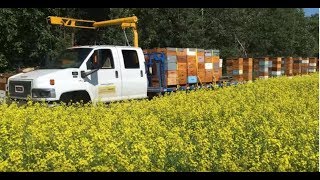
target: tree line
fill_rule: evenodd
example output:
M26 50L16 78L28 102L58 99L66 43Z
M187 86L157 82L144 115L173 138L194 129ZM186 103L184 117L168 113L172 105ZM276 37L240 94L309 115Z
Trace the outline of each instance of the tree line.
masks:
M100 21L137 15L138 19L139 46L144 49L158 47L179 47L184 48L188 47L210 49L219 49L222 57L235 57L280 56L319 56L319 14L310 17L306 17L302 8L175 8L11 8L1 8L0 13L0 72L8 71L20 67L37 66L47 58L56 56L60 50L73 45L104 44L126 45L126 36L130 44L133 45L133 33L129 30L123 31L120 26L111 26L95 30L75 29L51 25L45 20L49 16L59 16Z

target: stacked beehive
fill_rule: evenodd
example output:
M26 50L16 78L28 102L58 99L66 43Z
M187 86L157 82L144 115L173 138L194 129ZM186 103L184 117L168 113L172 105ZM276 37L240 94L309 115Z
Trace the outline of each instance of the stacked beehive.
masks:
M196 48L189 48L185 49L187 50L187 75L188 75L187 79L187 83L191 84L199 82L197 80L198 73L197 75L197 64L196 57L197 55Z
M233 74L233 70L232 68L233 64L233 60L234 62L235 58L227 58L226 61L226 71L228 76L232 76Z
M0 90L5 91L6 91L6 86L8 82L8 79L9 77L14 75L16 73L4 73L2 74L1 72L0 77Z
M269 58L268 65L268 73L269 77L272 77L272 68L273 62L271 58Z
M212 82L213 80L213 65L212 50L205 50L205 61L204 59L205 63L205 81L203 82Z
M196 56L198 64L197 68L198 72L198 80L200 83L204 83L206 79L204 78L206 77L205 62L204 49L198 49L196 50L197 56Z
M5 76L4 78L4 76L0 74L0 90L5 91L6 90L6 86L7 80Z
M240 82L243 81L243 58L240 58L233 60L232 68L234 70L232 71L233 73L233 79Z
M222 75L222 58L220 61L220 51L218 50L212 50L212 55L213 67L213 71L214 81L218 81Z
M149 80L149 76L148 79L148 84L149 82L148 86L158 87L160 86L159 81L157 74L158 72L157 73L157 68L155 63L153 63L151 68L150 66L149 69L150 74L147 75L150 76L151 76ZM151 63L148 61L152 61L149 56L151 53L156 52L156 49L144 49L143 51L145 59L146 64Z
M157 52L164 52L166 57L165 60L164 64L165 76L166 74L165 79L166 85L170 86L171 85L176 85L178 84L177 71L177 63L176 48L172 48L166 47L168 48L157 48Z
M293 61L293 75L300 75L301 73L302 58L300 57L296 58L294 58Z
M271 73L272 77L276 77L281 76L281 68L282 58L280 57L273 57L272 59L271 57L269 61L273 62L272 63L272 71Z
M254 80L259 78L259 62L261 58L254 58L253 61L253 78Z
M284 76L285 74L285 66L286 68L285 63L285 58L281 57L281 76Z
M317 71L316 69L317 67L317 58L313 57L310 57L309 60L309 67L308 71L309 73L313 73Z
M179 85L183 85L187 84L187 60L186 49L182 48L177 48L176 51L177 55L177 59L178 75L178 83Z
M267 79L269 76L269 58L267 57L263 57L265 58L259 58L259 78L262 79Z
M220 80L221 75L222 77L223 67L223 59L219 59L219 76L220 74L219 78Z
M301 74L308 74L309 62L309 58L303 58L301 62Z
M288 76L293 76L293 58L291 57L286 57L285 60L285 75Z
M243 58L243 79L246 81L252 81L253 79L253 58Z

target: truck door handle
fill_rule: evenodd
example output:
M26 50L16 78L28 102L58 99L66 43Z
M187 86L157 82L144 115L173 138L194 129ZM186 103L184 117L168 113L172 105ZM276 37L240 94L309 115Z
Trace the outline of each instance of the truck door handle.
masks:
M118 78L118 71L115 71L115 77Z
M143 77L143 71L141 69L140 72L141 77Z

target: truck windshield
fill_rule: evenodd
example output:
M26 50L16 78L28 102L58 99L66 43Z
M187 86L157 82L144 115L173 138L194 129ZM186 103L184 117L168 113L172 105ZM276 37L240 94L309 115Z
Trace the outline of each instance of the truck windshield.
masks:
M75 68L79 68L82 63L88 55L92 50L92 48L75 48L71 49L67 49L63 51L54 59L50 61L47 61L44 66L40 67L42 69L56 69Z

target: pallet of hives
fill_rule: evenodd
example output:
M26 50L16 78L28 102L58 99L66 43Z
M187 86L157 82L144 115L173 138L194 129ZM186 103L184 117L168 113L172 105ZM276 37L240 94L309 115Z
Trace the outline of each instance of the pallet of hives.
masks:
M213 63L213 72L215 79L215 81L218 81L222 75L222 64L223 60L219 58L221 57L218 56L214 56L212 57Z
M232 69L233 71L232 66L234 58L227 58L226 61L226 72L228 76L232 76Z
M203 52L205 52L204 54L205 60L204 60L205 62L204 67L205 71L205 75L204 82L209 83L213 81L213 51L209 49L210 50L206 50Z
M223 59L219 59L217 63L215 59L213 65L213 72L214 80L215 82L220 80L220 79L222 75L222 69Z
M205 72L205 82L207 83L216 82L217 77L214 76L214 73L212 69L206 69Z
M201 84L202 83L205 81L205 53L204 49L197 49L197 57L196 55L197 60L196 60L198 64L197 65L197 72L198 80Z
M262 79L268 79L269 75L269 58L267 57L263 57L265 58L259 58L259 78Z
M261 58L253 58L253 71L252 75L253 73L252 77L253 75L253 80L260 78L259 77L259 62Z
M177 61L176 56L171 56L167 57L167 59L164 63L164 69L165 71L170 70L177 70Z
M195 50L197 51L197 57L198 59L197 58L198 63L204 63L205 61L205 53L204 49L199 49Z
M177 68L177 53L176 48L167 47L165 48L155 48L156 52L161 53L159 52L164 53L165 57L164 64L164 69L167 70L176 70Z
M198 81L197 75L198 77L197 70L197 58L196 60L197 53L197 49L195 48L187 48L187 79L187 83L197 83Z
M187 56L187 75L190 76L197 76L197 69L196 58L191 56Z
M235 60L233 60L232 69L233 69L232 73L233 71L232 75L233 79L240 82L243 81L243 58L239 58Z
M177 71L175 70L170 70L166 71L166 79L165 77L166 81L166 84L167 86L176 85L178 84L178 78Z
M212 56L220 56L220 50L214 49L212 51Z
M293 76L293 57L287 57L284 59L285 63L284 61L285 67L285 75L288 76Z
M284 76L285 74L285 58L281 57L281 76Z
M6 91L7 84L8 82L8 78L16 74L17 73L0 73L0 90L5 91Z
M206 50L204 51L205 63L212 63L212 58L213 54L212 56L212 50Z
M253 77L253 58L243 58L243 79L246 81L252 81Z
M293 59L293 75L301 75L301 71L302 59L301 57L296 57L294 58Z
M161 52L165 54L165 56L176 56L177 54L176 48L168 47L164 47L166 48L155 48L155 52Z
M310 57L309 60L309 66L308 71L309 73L313 73L317 71L316 67L317 69L317 58L315 57Z
M272 77L272 70L273 62L271 58L269 58L268 65L268 71L269 75L268 73L269 77Z
M179 85L183 85L187 84L187 50L184 48L176 48L177 59L177 63L178 79L178 83Z
M271 76L273 77L277 77L281 76L281 68L282 58L280 57L273 57L269 59L269 63L271 60L272 64L272 68L271 71L272 69Z
M187 84L187 63L185 62L179 62L179 58L178 61L177 66L177 70L178 76L177 74L178 80L178 84L181 85Z
M301 65L301 74L308 74L309 64L309 58L302 58Z
M210 81L205 81L207 80L206 77L206 70L204 69L198 69L198 81L199 83L212 82Z

